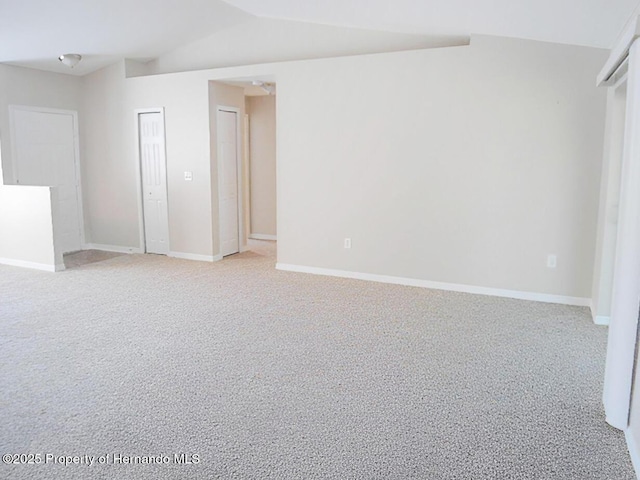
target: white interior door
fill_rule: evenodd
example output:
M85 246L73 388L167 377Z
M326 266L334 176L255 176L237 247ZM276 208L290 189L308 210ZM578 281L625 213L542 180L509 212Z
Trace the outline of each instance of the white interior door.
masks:
M223 256L239 253L239 219L238 196L238 164L237 113L223 110L219 110L217 115L218 125L217 131L218 137L218 162L220 214L220 230L221 252Z
M147 253L164 254L169 254L169 235L166 170L165 140L163 114L159 112L151 112L149 113L140 113L138 117L142 188L145 243Z
M58 202L54 230L56 247L64 253L82 250L82 231L80 191L78 173L79 169L76 147L76 112L58 112L16 107L11 107L14 174L16 183L22 185L48 186L57 187Z

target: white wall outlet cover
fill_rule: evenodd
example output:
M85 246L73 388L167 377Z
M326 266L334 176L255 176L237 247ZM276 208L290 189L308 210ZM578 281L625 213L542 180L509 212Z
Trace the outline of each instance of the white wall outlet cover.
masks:
M556 268L557 264L557 256L555 255L550 254L547 258L547 267L550 268Z
M184 177L185 181L191 181L193 180L193 176L192 172L188 171L185 171L184 173Z

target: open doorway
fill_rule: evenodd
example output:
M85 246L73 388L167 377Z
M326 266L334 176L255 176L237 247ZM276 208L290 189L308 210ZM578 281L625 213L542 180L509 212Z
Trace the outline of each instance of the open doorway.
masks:
M212 153L215 157L212 167L218 180L213 182L217 187L218 218L213 225L214 240L221 257L230 257L235 253L247 251L263 254L267 251L275 257L277 233L276 216L276 88L274 80L251 78L210 82L210 90L212 134Z
M248 161L250 172L249 178L250 188L250 221L249 238L255 240L277 241L276 190L276 98L274 89L265 90L252 88L247 88L246 93L246 104L248 131Z

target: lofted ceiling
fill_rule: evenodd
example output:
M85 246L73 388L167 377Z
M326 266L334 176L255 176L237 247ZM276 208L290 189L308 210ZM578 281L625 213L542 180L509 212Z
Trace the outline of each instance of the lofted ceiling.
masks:
M514 37L551 42L605 48L610 48L616 37L638 5L638 0L378 0L333 0L311 1L287 0L226 0L231 4L254 15L350 27L403 33L454 36L477 34Z
M219 32L232 32L232 28L264 17L351 28L435 37L468 37L471 33L512 37L605 48L610 48L618 34L637 7L638 0L335 0L310 1L286 0L57 0L0 0L0 62L58 72L85 75L125 57L144 61L156 58ZM80 53L84 60L72 70L60 64L56 58L62 53ZM235 28L244 35L252 28Z

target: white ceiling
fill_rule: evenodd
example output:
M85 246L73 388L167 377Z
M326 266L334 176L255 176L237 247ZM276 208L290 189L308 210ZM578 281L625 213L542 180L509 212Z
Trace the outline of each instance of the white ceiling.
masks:
M179 47L262 16L314 23L430 36L468 36L472 33L516 37L570 44L609 48L638 4L637 0L312 0L78 0L0 0L0 63L7 63L53 71L83 75L124 58L148 60L172 51ZM84 60L72 71L58 62L57 57L64 53L80 53Z
M454 36L476 34L517 37L536 40L605 48L609 48L638 4L638 0L333 0L311 1L289 0L226 0L231 4L255 15L335 25L405 33Z
M82 75L111 64L122 58L151 59L178 47L255 17L219 0L0 0L0 63L7 63L53 71ZM83 56L82 62L71 71L57 60L58 56L65 53L77 53Z
M140 71L144 74L154 74L287 61L389 52L469 44L469 38L435 37L322 25L313 23L257 17L253 19L223 30L198 41L187 44L164 55L142 67Z

